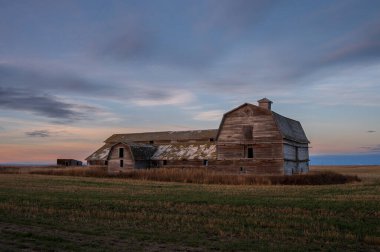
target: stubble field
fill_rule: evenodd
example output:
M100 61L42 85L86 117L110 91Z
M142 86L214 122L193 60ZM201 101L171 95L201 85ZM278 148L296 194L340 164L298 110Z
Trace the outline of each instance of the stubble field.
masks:
M325 250L362 251L378 251L380 247L380 166L369 166L367 167L313 167L312 170L333 170L340 173L355 174L362 178L362 182L337 185L309 186L258 185L208 185L131 180L116 178L100 178L21 174L0 174L0 247L9 250L136 251L198 251L221 250L230 251L259 250L292 251Z

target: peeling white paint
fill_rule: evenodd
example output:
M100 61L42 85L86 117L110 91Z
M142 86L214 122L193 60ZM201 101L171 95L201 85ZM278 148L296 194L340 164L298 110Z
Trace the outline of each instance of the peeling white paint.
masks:
M192 144L188 145L182 144L178 144L174 145L172 144L170 145L159 145L156 151L152 157L152 160L181 160L185 159L189 160L193 160L216 159L216 144Z

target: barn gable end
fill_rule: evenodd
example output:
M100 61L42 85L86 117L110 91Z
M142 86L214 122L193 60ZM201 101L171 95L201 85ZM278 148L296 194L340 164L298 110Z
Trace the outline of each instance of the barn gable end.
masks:
M237 169L241 168L242 170L253 173L283 173L282 137L273 118L270 110L250 104L246 103L224 114L222 121L220 125L217 137L217 158L222 166L225 160L227 165L231 166L231 160L233 161L232 165Z

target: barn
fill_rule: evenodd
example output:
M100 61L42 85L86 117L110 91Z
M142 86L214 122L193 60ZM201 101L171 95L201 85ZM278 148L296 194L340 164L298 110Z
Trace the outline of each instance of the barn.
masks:
M122 134L115 134L105 140L105 144L86 159L89 165L107 165L109 172L120 172L132 169L164 167L206 167L214 170L234 173L239 172L259 174L283 174L287 175L303 173L307 173L309 169L309 142L300 122L286 117L272 111L272 101L264 97L256 105L245 103L224 114L218 129L186 131L176 131L154 132Z

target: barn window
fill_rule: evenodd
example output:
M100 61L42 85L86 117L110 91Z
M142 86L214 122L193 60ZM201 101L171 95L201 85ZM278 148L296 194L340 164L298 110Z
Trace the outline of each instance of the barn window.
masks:
M123 160L120 160L120 167L123 167L124 166L123 162L124 164Z
M248 147L247 153L247 157L249 158L253 158L253 148L252 147Z
M119 157L122 158L124 157L124 148L119 148Z
M108 161L105 161L105 165L108 165Z
M163 160L163 165L167 165L167 160Z
M243 132L244 138L249 140L253 139L253 127L251 126L243 126Z
M245 145L244 149L245 153L245 158L253 158L254 156L253 146L251 145Z
M148 142L151 144L154 144L154 141L152 140Z
M214 138L210 138L209 140L210 142L214 142Z
M203 160L203 166L208 166L208 160Z

